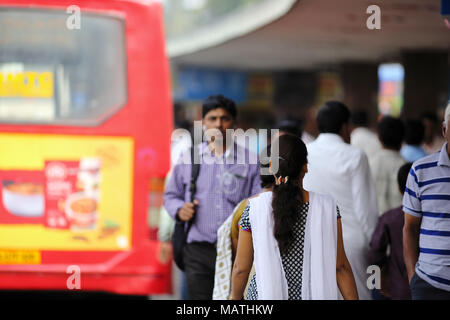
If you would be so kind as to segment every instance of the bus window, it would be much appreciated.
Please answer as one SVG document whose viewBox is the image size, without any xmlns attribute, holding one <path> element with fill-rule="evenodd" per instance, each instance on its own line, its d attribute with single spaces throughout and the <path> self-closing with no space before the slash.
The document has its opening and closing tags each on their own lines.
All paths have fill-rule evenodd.
<svg viewBox="0 0 450 320">
<path fill-rule="evenodd" d="M 81 12 L 80 29 L 69 29 L 65 24 L 70 15 L 60 10 L 39 10 L 2 8 L 0 12 L 0 123 L 57 124 L 84 126 L 97 126 L 124 106 L 127 100 L 127 77 L 125 43 L 125 22 L 119 18 Z"/>
</svg>

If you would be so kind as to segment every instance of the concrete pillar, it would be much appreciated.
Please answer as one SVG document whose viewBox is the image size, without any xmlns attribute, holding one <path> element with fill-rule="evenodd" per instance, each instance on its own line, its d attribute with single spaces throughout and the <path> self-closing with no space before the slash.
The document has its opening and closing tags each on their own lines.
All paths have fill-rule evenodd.
<svg viewBox="0 0 450 320">
<path fill-rule="evenodd" d="M 363 110 L 367 112 L 369 122 L 369 126 L 375 126 L 378 113 L 378 64 L 372 63 L 347 62 L 340 65 L 340 71 L 341 79 L 344 95 L 343 102 L 352 110 Z"/>
<path fill-rule="evenodd" d="M 448 98 L 449 64 L 449 55 L 448 51 L 412 51 L 402 53 L 402 62 L 405 70 L 404 87 L 404 103 L 402 111 L 402 118 L 419 118 L 422 112 L 427 111 L 436 112 L 438 108 L 445 107 Z"/>
</svg>

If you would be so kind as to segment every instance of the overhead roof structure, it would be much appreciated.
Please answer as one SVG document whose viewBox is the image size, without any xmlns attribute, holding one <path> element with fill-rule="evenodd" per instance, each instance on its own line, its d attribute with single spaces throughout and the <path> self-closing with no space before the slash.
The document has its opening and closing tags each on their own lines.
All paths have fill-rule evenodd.
<svg viewBox="0 0 450 320">
<path fill-rule="evenodd" d="M 267 0 L 253 7 L 233 14 L 209 27 L 194 31 L 177 38 L 168 39 L 168 55 L 174 63 L 201 66 L 264 70 L 291 69 L 313 69 L 348 61 L 386 61 L 398 59 L 402 51 L 409 50 L 450 50 L 450 29 L 441 15 L 441 0 L 395 0 L 385 1 L 361 0 Z M 369 30 L 366 23 L 371 14 L 366 12 L 368 7 L 376 2 L 381 9 L 381 29 Z"/>
</svg>

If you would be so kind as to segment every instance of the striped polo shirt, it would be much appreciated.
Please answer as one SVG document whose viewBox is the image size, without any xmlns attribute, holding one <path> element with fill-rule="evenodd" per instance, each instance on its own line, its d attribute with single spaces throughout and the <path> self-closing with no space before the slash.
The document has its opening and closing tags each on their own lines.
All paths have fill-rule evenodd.
<svg viewBox="0 0 450 320">
<path fill-rule="evenodd" d="M 419 250 L 420 248 L 419 258 L 415 270 L 418 276 L 433 286 L 445 290 L 450 291 L 450 160 L 446 149 L 447 142 L 440 151 L 420 159 L 414 162 L 407 180 L 406 188 L 403 199 L 403 209 L 406 213 L 416 217 L 422 218 L 420 231 Z"/>
</svg>

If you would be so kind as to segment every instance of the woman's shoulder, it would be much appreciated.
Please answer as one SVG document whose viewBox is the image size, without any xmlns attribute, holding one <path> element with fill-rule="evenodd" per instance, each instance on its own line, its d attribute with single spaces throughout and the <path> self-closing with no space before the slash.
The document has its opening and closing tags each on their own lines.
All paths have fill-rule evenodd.
<svg viewBox="0 0 450 320">
<path fill-rule="evenodd" d="M 264 191 L 266 192 L 261 192 L 253 196 L 248 199 L 249 200 L 249 204 L 252 203 L 254 203 L 262 201 L 268 201 L 266 200 L 272 197 L 272 191 Z"/>
<path fill-rule="evenodd" d="M 259 194 L 257 197 L 249 199 L 249 202 L 247 206 L 249 209 L 249 213 L 250 217 L 258 219 L 265 217 L 271 213 L 272 209 L 272 192 L 268 191 L 270 192 L 264 192 Z"/>
<path fill-rule="evenodd" d="M 233 215 L 236 216 L 236 215 L 240 215 L 245 208 L 248 204 L 249 198 L 245 198 L 236 205 L 233 211 Z"/>
<path fill-rule="evenodd" d="M 331 205 L 336 205 L 336 201 L 331 195 L 327 194 L 320 193 L 314 192 L 309 191 L 309 200 L 310 202 L 317 201 L 328 203 Z"/>
<path fill-rule="evenodd" d="M 336 215 L 337 219 L 341 219 L 340 210 L 336 200 L 332 196 L 327 194 L 315 193 L 309 193 L 310 199 L 310 207 L 313 211 L 316 210 L 320 210 L 322 213 L 321 217 Z"/>
<path fill-rule="evenodd" d="M 310 199 L 310 203 L 312 202 L 311 201 L 317 205 L 319 202 L 321 207 L 327 209 L 322 212 L 328 212 L 331 214 L 336 214 L 338 220 L 339 219 L 341 218 L 340 210 L 337 204 L 337 201 L 330 195 L 328 194 L 314 193 L 309 192 Z"/>
<path fill-rule="evenodd" d="M 262 191 L 264 192 L 260 192 L 250 197 L 249 199 L 253 199 L 258 198 L 262 196 L 264 197 L 270 195 L 270 196 L 272 195 L 272 191 Z"/>
<path fill-rule="evenodd" d="M 329 194 L 323 193 L 312 191 L 308 191 L 310 197 L 312 197 L 322 199 L 333 199 L 333 197 Z"/>
<path fill-rule="evenodd" d="M 238 228 L 245 231 L 251 231 L 251 226 L 249 214 L 250 207 L 251 206 L 247 205 L 242 213 L 238 224 Z"/>
</svg>

